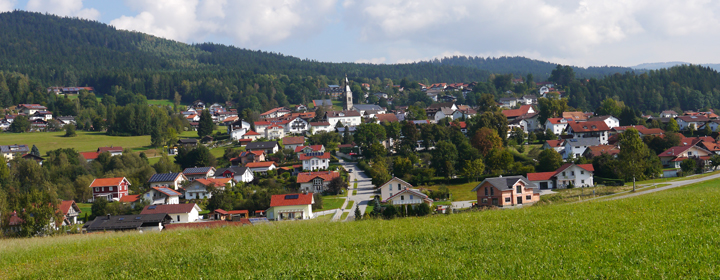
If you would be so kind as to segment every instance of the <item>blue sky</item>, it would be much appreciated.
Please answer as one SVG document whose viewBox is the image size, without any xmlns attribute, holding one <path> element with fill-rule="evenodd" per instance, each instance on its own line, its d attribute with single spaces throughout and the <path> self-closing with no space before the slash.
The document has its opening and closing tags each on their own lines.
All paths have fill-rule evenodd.
<svg viewBox="0 0 720 280">
<path fill-rule="evenodd" d="M 0 0 L 0 11 L 20 9 L 91 19 L 110 24 L 120 29 L 133 30 L 188 43 L 212 42 L 281 53 L 314 60 L 340 62 L 402 63 L 454 55 L 484 56 L 521 56 L 559 63 L 586 66 L 614 65 L 629 66 L 649 62 L 682 61 L 693 63 L 720 63 L 720 53 L 714 50 L 720 42 L 720 1 L 690 0 L 684 1 L 652 0 L 444 0 L 153 0 Z"/>
</svg>

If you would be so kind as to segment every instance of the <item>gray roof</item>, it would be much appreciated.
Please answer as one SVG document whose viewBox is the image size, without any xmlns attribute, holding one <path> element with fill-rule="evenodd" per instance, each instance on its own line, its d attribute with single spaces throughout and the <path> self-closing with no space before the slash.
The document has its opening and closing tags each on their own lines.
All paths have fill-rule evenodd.
<svg viewBox="0 0 720 280">
<path fill-rule="evenodd" d="M 271 149 L 278 145 L 278 142 L 274 141 L 269 141 L 265 142 L 251 142 L 246 145 L 246 150 L 252 150 L 263 149 L 263 150 L 267 149 Z"/>
<path fill-rule="evenodd" d="M 565 143 L 566 145 L 577 146 L 595 146 L 600 145 L 600 139 L 596 137 L 591 137 L 593 138 L 574 138 L 566 139 Z"/>
<path fill-rule="evenodd" d="M 527 187 L 532 188 L 537 188 L 537 186 L 528 180 L 526 177 L 518 175 L 519 176 L 495 177 L 491 178 L 487 178 L 482 182 L 475 187 L 472 191 L 477 191 L 480 186 L 485 182 L 487 182 L 501 190 L 510 189 L 517 182 L 521 180 L 525 183 Z"/>
<path fill-rule="evenodd" d="M 187 138 L 185 139 L 179 139 L 178 142 L 184 144 L 197 144 L 197 139 L 191 138 Z"/>
<path fill-rule="evenodd" d="M 446 102 L 444 103 L 435 103 L 428 106 L 428 109 L 439 109 L 445 107 L 452 107 L 454 104 L 454 102 Z"/>
<path fill-rule="evenodd" d="M 96 217 L 92 222 L 87 223 L 84 227 L 89 231 L 87 232 L 111 230 L 134 230 L 143 227 L 157 227 L 159 223 L 170 223 L 172 219 L 169 215 L 163 213 L 163 214 L 144 214 L 135 215 L 103 216 Z"/>
<path fill-rule="evenodd" d="M 12 145 L 4 145 L 0 146 L 0 152 L 5 153 L 28 153 L 30 152 L 30 148 L 26 145 L 21 145 L 16 144 Z"/>
<path fill-rule="evenodd" d="M 182 173 L 187 175 L 190 174 L 204 174 L 208 173 L 211 169 L 214 169 L 214 167 L 193 167 L 189 168 L 186 168 Z"/>
<path fill-rule="evenodd" d="M 181 173 L 164 173 L 160 174 L 155 174 L 149 179 L 148 183 L 161 182 L 171 182 L 175 180 Z"/>
<path fill-rule="evenodd" d="M 447 117 L 447 115 L 451 115 L 455 112 L 449 107 L 442 107 L 441 110 Z"/>
<path fill-rule="evenodd" d="M 500 102 L 507 101 L 517 101 L 517 98 L 511 97 L 507 97 L 503 98 L 500 98 L 499 100 Z"/>
<path fill-rule="evenodd" d="M 227 168 L 221 168 L 216 171 L 216 174 L 221 174 L 228 170 L 231 170 L 233 173 L 238 174 L 244 174 L 248 168 L 246 167 L 235 166 L 231 166 Z"/>
<path fill-rule="evenodd" d="M 329 99 L 326 99 L 322 100 L 313 100 L 314 104 L 317 106 L 331 106 L 333 105 L 331 100 Z"/>
<path fill-rule="evenodd" d="M 384 109 L 378 105 L 372 104 L 353 104 L 353 110 L 358 111 L 363 110 L 361 111 L 372 110 L 382 111 Z"/>
</svg>

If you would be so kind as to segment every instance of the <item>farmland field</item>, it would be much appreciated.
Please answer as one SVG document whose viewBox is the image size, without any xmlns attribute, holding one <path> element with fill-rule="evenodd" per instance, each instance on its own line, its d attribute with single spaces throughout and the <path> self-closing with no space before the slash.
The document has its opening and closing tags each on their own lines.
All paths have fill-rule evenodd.
<svg viewBox="0 0 720 280">
<path fill-rule="evenodd" d="M 341 223 L 309 222 L 283 222 L 257 226 L 169 231 L 141 234 L 134 232 L 65 236 L 50 238 L 0 240 L 0 279 L 20 278 L 27 279 L 64 278 L 71 272 L 73 278 L 205 278 L 209 279 L 230 278 L 276 279 L 281 278 L 371 278 L 416 279 L 423 278 L 464 279 L 518 278 L 547 279 L 629 278 L 644 279 L 715 278 L 720 270 L 717 258 L 720 253 L 720 203 L 720 180 L 614 201 L 536 206 L 513 210 L 495 210 L 426 217 Z M 302 242 L 289 242 L 288 237 Z"/>
</svg>

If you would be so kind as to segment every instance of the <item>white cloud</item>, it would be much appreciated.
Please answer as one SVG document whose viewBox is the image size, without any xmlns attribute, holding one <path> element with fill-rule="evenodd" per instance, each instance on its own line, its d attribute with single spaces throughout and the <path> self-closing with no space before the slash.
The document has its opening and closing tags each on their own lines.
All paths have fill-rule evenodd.
<svg viewBox="0 0 720 280">
<path fill-rule="evenodd" d="M 0 0 L 0 12 L 4 12 L 11 11 L 15 8 L 16 0 Z"/>
<path fill-rule="evenodd" d="M 719 44 L 720 6 L 719 1 L 701 0 L 678 1 L 664 0 L 638 0 L 634 1 L 616 0 L 595 1 L 589 0 L 564 1 L 548 0 L 448 0 L 444 1 L 422 0 L 348 0 L 344 3 L 345 14 L 350 26 L 359 30 L 358 38 L 364 42 L 394 42 L 403 47 L 402 52 L 420 51 L 415 57 L 429 57 L 452 50 L 462 53 L 511 54 L 535 53 L 541 58 L 564 58 L 570 62 L 597 64 L 608 64 L 630 60 L 660 45 L 671 45 L 675 51 L 668 51 L 665 56 L 677 55 L 685 47 L 703 43 Z M 413 57 L 389 54 L 388 61 L 413 61 Z"/>
<path fill-rule="evenodd" d="M 62 16 L 78 17 L 93 20 L 98 20 L 100 16 L 100 12 L 98 10 L 91 8 L 83 8 L 83 0 L 29 0 L 27 3 L 26 9 L 30 11 L 45 12 Z"/>
<path fill-rule="evenodd" d="M 322 28 L 328 17 L 334 10 L 336 0 L 281 0 L 269 1 L 241 0 L 235 1 L 216 0 L 125 0 L 132 9 L 139 11 L 137 16 L 123 16 L 109 23 L 117 28 L 144 32 L 171 39 L 187 42 L 201 42 L 207 35 L 224 36 L 231 37 L 238 46 L 248 47 L 268 46 L 291 38 L 298 38 L 302 39 L 317 32 Z"/>
</svg>

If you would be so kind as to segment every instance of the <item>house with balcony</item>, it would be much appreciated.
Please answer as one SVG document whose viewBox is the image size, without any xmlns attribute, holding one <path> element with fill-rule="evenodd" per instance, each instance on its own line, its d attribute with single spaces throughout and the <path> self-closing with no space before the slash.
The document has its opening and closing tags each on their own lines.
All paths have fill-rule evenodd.
<svg viewBox="0 0 720 280">
<path fill-rule="evenodd" d="M 179 204 L 179 199 L 182 194 L 172 189 L 167 187 L 162 186 L 160 187 L 152 187 L 143 195 L 143 199 L 149 202 L 149 204 L 154 205 Z"/>
<path fill-rule="evenodd" d="M 224 190 L 226 186 L 232 187 L 234 185 L 232 179 L 233 178 L 221 178 L 201 179 L 203 178 L 192 181 L 186 188 L 185 191 L 185 199 L 203 199 L 205 198 L 210 199 L 212 196 L 212 188 Z"/>
<path fill-rule="evenodd" d="M 610 130 L 611 130 L 604 121 L 585 121 L 583 122 L 568 122 L 568 126 L 566 129 L 567 135 L 572 135 L 574 139 L 587 138 L 597 138 L 601 142 L 597 145 L 608 145 L 608 138 Z"/>
<path fill-rule="evenodd" d="M 205 179 L 213 177 L 215 173 L 216 169 L 213 167 L 191 167 L 183 170 L 182 174 L 183 173 L 187 179 L 191 181 L 194 180 L 202 178 Z"/>
<path fill-rule="evenodd" d="M 69 200 L 67 201 L 61 201 L 59 208 L 60 213 L 62 213 L 63 217 L 62 226 L 65 226 L 77 224 L 77 218 L 82 212 L 79 207 L 74 200 Z"/>
<path fill-rule="evenodd" d="M 490 206 L 500 207 L 519 206 L 533 204 L 539 200 L 540 193 L 538 187 L 532 183 L 524 176 L 509 176 L 505 177 L 501 176 L 499 177 L 487 178 L 476 186 L 472 191 L 476 193 L 478 206 L 492 207 Z"/>
<path fill-rule="evenodd" d="M 314 200 L 313 193 L 298 193 L 294 194 L 287 194 L 273 195 L 271 198 L 270 207 L 267 211 L 267 219 L 278 221 L 285 220 L 300 220 L 311 219 L 313 218 L 312 209 L 312 204 L 314 204 Z"/>
<path fill-rule="evenodd" d="M 568 124 L 567 120 L 563 118 L 548 118 L 545 123 L 545 128 L 551 130 L 553 134 L 557 135 L 561 135 L 563 131 L 567 128 L 567 124 Z"/>
<path fill-rule="evenodd" d="M 326 170 L 329 168 L 329 164 L 331 157 L 330 152 L 313 152 L 299 155 L 299 160 L 302 161 L 303 170 L 315 171 L 316 170 Z"/>
<path fill-rule="evenodd" d="M 555 171 L 550 172 L 528 173 L 527 178 L 530 182 L 539 187 L 539 189 L 564 189 L 571 185 L 577 187 L 589 187 L 594 186 L 593 178 L 594 168 L 592 164 L 582 164 L 566 163 Z"/>
<path fill-rule="evenodd" d="M 231 167 L 218 169 L 215 175 L 215 178 L 231 178 L 237 182 L 243 182 L 248 183 L 254 180 L 254 175 L 252 171 L 247 167 L 233 166 L 229 166 Z"/>
<path fill-rule="evenodd" d="M 418 205 L 424 203 L 428 204 L 431 207 L 434 201 L 427 196 L 419 190 L 410 188 L 406 188 L 397 192 L 393 195 L 384 200 L 381 201 L 381 203 L 386 204 L 391 204 L 396 206 L 409 205 Z"/>
<path fill-rule="evenodd" d="M 102 178 L 94 179 L 90 186 L 89 186 L 92 190 L 93 200 L 99 197 L 104 197 L 108 201 L 118 201 L 124 196 L 129 194 L 129 190 L 130 182 L 124 177 L 117 177 L 113 178 Z"/>
<path fill-rule="evenodd" d="M 327 111 L 324 117 L 324 120 L 330 123 L 331 127 L 335 127 L 339 121 L 342 125 L 342 126 L 346 126 L 353 127 L 361 124 L 361 115 L 359 111 L 349 111 Z"/>
<path fill-rule="evenodd" d="M 329 184 L 334 178 L 340 177 L 339 172 L 335 171 L 318 171 L 314 172 L 302 172 L 297 175 L 297 182 L 300 186 L 299 190 L 305 192 L 322 193 L 326 191 Z"/>
<path fill-rule="evenodd" d="M 389 198 L 396 194 L 400 191 L 406 189 L 410 189 L 415 188 L 411 184 L 397 177 L 393 177 L 393 178 L 385 183 L 379 187 L 380 191 L 381 197 L 380 196 L 381 201 Z"/>
<path fill-rule="evenodd" d="M 253 162 L 247 163 L 245 167 L 249 168 L 252 172 L 263 175 L 267 175 L 269 171 L 277 169 L 277 167 L 273 161 L 270 161 L 266 162 Z"/>
<path fill-rule="evenodd" d="M 619 119 L 613 116 L 609 115 L 604 115 L 606 116 L 598 116 L 590 118 L 586 121 L 590 122 L 599 121 L 605 122 L 607 126 L 611 129 L 620 126 Z"/>
<path fill-rule="evenodd" d="M 162 173 L 154 174 L 148 181 L 151 187 L 167 187 L 177 191 L 181 187 L 182 183 L 188 180 L 186 176 L 182 173 Z"/>
<path fill-rule="evenodd" d="M 696 140 L 689 144 L 689 145 L 673 147 L 663 152 L 658 155 L 664 167 L 669 168 L 679 168 L 682 161 L 686 159 L 694 159 L 701 160 L 705 161 L 705 166 L 711 166 L 710 161 L 710 157 L 714 154 L 711 152 L 704 148 L 697 145 L 700 141 Z"/>
</svg>

